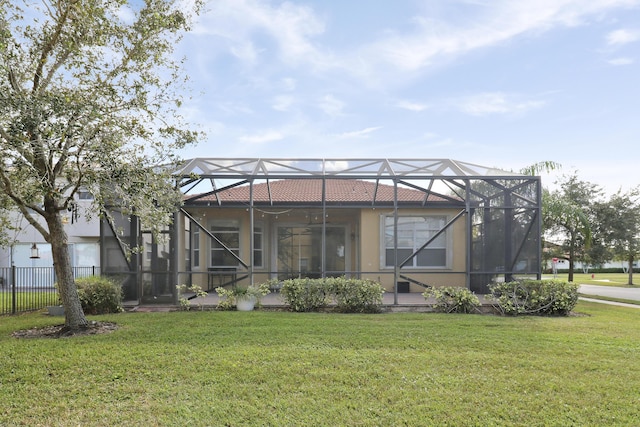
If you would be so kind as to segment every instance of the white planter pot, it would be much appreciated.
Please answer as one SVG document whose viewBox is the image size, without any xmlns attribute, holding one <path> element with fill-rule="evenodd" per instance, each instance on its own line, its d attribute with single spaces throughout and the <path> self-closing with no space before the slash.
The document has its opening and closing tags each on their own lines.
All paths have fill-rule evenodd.
<svg viewBox="0 0 640 427">
<path fill-rule="evenodd" d="M 244 298 L 238 298 L 236 301 L 236 307 L 238 311 L 250 311 L 254 310 L 255 305 L 257 301 L 255 297 L 248 297 Z"/>
</svg>

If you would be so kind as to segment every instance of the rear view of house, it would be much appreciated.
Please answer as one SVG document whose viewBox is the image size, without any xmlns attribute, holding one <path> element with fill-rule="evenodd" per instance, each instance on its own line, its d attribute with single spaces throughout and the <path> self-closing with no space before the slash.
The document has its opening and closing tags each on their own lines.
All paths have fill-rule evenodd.
<svg viewBox="0 0 640 427">
<path fill-rule="evenodd" d="M 121 218 L 121 228 L 131 243 L 142 243 L 145 249 L 128 260 L 122 255 L 111 225 L 103 224 L 102 264 L 104 273 L 128 275 L 125 291 L 128 299 L 143 302 L 175 302 L 175 284 L 200 284 L 204 289 L 302 277 L 347 276 L 377 280 L 390 292 L 423 292 L 427 286 L 462 286 L 482 294 L 493 280 L 510 280 L 515 276 L 540 277 L 540 224 L 541 184 L 539 178 L 444 159 L 221 159 L 199 158 L 187 161 L 174 177 L 184 194 L 184 204 L 175 215 L 174 225 L 167 233 L 167 241 L 156 241 L 132 220 Z"/>
</svg>

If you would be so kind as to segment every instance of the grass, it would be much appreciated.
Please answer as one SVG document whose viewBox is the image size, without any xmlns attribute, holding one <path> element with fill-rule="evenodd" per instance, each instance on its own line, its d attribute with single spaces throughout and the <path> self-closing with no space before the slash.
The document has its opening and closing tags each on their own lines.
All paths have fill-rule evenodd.
<svg viewBox="0 0 640 427">
<path fill-rule="evenodd" d="M 590 273 L 586 274 L 582 273 L 574 273 L 574 283 L 604 286 L 633 287 L 628 285 L 628 273 Z M 633 273 L 633 285 L 640 285 L 640 273 Z M 568 273 L 557 274 L 558 279 L 564 280 L 568 279 Z M 548 279 L 554 276 L 546 273 L 543 278 Z"/>
<path fill-rule="evenodd" d="M 110 334 L 68 339 L 16 339 L 9 336 L 13 330 L 55 324 L 57 320 L 38 314 L 0 318 L 0 425 L 167 426 L 345 426 L 498 425 L 502 426 L 635 425 L 640 416 L 640 326 L 637 309 L 580 302 L 575 310 L 582 315 L 562 318 L 518 317 L 416 313 L 361 315 L 273 312 L 204 312 L 132 313 L 91 318 L 118 322 L 120 329 Z"/>
<path fill-rule="evenodd" d="M 19 312 L 43 308 L 44 307 L 50 305 L 55 305 L 59 304 L 59 301 L 57 292 L 49 291 L 18 291 L 16 294 L 16 311 Z M 9 289 L 4 291 L 0 292 L 0 314 L 12 313 L 13 301 L 12 293 Z"/>
</svg>

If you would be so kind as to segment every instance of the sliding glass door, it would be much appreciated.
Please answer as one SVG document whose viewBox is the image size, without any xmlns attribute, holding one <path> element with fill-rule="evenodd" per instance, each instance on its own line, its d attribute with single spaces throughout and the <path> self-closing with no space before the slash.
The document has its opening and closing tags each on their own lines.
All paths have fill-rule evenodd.
<svg viewBox="0 0 640 427">
<path fill-rule="evenodd" d="M 322 276 L 322 235 L 323 229 L 321 225 L 312 225 L 308 226 L 279 226 L 277 230 L 277 263 L 276 268 L 280 279 L 304 277 L 317 278 Z M 325 255 L 324 259 L 326 276 L 340 276 L 345 274 L 347 262 L 346 233 L 346 226 L 332 226 L 325 227 Z"/>
</svg>

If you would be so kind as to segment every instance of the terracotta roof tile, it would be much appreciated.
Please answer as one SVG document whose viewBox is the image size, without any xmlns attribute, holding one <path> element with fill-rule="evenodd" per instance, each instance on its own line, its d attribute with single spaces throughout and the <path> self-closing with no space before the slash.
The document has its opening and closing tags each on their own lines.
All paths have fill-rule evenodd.
<svg viewBox="0 0 640 427">
<path fill-rule="evenodd" d="M 254 203 L 262 203 L 272 201 L 276 203 L 306 203 L 322 202 L 322 179 L 290 179 L 272 181 L 268 183 L 254 184 L 253 189 Z M 393 185 L 377 184 L 377 192 L 375 182 L 359 180 L 337 179 L 326 179 L 326 203 L 372 203 L 375 193 L 376 203 L 393 202 L 394 198 L 394 189 Z M 227 189 L 216 194 L 211 194 L 201 197 L 197 195 L 186 197 L 186 200 L 196 200 L 200 202 L 210 202 L 249 203 L 249 185 L 244 185 Z M 398 186 L 398 202 L 424 202 L 425 192 Z M 430 194 L 428 200 L 432 202 L 445 201 L 441 198 Z"/>
</svg>

